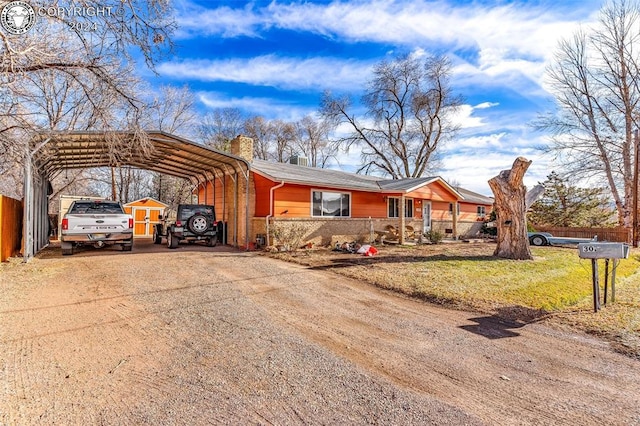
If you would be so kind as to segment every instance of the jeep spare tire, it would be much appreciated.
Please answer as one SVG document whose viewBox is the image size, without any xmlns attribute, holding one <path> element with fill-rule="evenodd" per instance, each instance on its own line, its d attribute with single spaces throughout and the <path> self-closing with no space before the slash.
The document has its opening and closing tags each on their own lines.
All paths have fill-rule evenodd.
<svg viewBox="0 0 640 426">
<path fill-rule="evenodd" d="M 206 231 L 208 227 L 208 223 L 207 219 L 204 215 L 200 214 L 194 214 L 188 221 L 188 226 L 189 230 L 196 234 L 202 234 Z"/>
</svg>

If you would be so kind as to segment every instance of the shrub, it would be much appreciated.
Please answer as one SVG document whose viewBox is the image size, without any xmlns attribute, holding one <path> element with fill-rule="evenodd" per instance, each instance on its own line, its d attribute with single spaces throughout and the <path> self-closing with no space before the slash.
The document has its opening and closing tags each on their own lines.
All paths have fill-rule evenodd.
<svg viewBox="0 0 640 426">
<path fill-rule="evenodd" d="M 270 232 L 272 240 L 272 244 L 284 247 L 284 249 L 288 251 L 290 250 L 294 251 L 302 246 L 303 239 L 306 235 L 308 231 L 307 226 L 304 224 L 291 221 L 274 221 L 271 227 Z"/>
<path fill-rule="evenodd" d="M 444 237 L 444 233 L 434 230 L 429 230 L 425 235 L 428 240 L 433 244 L 438 244 L 442 241 Z"/>
</svg>

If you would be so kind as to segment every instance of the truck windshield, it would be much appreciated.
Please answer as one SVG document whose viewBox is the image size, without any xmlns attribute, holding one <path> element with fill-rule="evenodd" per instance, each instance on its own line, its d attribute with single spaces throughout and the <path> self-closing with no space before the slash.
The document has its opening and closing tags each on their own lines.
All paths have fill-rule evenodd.
<svg viewBox="0 0 640 426">
<path fill-rule="evenodd" d="M 71 214 L 123 214 L 124 212 L 120 204 L 113 202 L 75 202 L 68 212 Z"/>
</svg>

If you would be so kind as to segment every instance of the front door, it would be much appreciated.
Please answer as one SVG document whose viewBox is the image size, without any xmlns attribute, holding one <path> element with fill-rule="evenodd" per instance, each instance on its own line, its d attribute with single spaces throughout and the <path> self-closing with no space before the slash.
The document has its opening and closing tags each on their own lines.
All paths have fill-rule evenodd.
<svg viewBox="0 0 640 426">
<path fill-rule="evenodd" d="M 428 233 L 431 229 L 431 202 L 429 201 L 424 201 L 423 204 L 423 233 Z"/>
</svg>

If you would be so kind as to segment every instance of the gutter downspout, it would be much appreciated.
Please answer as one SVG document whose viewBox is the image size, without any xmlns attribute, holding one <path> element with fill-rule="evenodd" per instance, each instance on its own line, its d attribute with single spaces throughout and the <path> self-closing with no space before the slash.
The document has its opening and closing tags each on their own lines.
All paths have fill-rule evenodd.
<svg viewBox="0 0 640 426">
<path fill-rule="evenodd" d="M 270 245 L 269 220 L 272 216 L 273 218 L 274 200 L 274 194 L 275 190 L 280 188 L 284 186 L 286 181 L 282 181 L 277 185 L 270 188 L 270 202 L 269 204 L 270 208 L 269 213 L 266 217 L 266 246 L 269 247 Z"/>
</svg>

